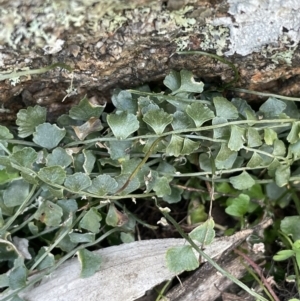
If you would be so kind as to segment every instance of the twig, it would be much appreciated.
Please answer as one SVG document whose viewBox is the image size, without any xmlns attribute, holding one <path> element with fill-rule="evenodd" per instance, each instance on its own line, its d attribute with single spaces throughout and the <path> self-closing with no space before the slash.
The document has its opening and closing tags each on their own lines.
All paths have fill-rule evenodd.
<svg viewBox="0 0 300 301">
<path fill-rule="evenodd" d="M 233 251 L 238 255 L 244 258 L 255 271 L 259 276 L 263 283 L 270 293 L 274 299 L 276 301 L 280 301 L 265 277 L 264 278 L 263 272 L 259 266 L 250 258 L 247 255 L 236 249 Z"/>
</svg>

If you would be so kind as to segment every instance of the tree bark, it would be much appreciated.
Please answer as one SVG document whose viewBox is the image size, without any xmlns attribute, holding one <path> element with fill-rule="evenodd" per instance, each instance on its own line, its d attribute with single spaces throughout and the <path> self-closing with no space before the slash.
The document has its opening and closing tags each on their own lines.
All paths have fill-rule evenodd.
<svg viewBox="0 0 300 301">
<path fill-rule="evenodd" d="M 178 55 L 176 50 L 199 50 L 219 55 L 235 65 L 240 76 L 234 87 L 294 96 L 299 96 L 300 50 L 298 44 L 300 37 L 297 33 L 300 27 L 300 7 L 290 7 L 287 1 L 282 1 L 281 7 L 276 0 L 259 1 L 255 4 L 243 4 L 245 1 L 205 0 L 171 0 L 167 1 L 133 0 L 72 1 L 69 5 L 60 0 L 45 3 L 39 0 L 15 1 L 1 0 L 0 24 L 5 27 L 0 32 L 0 67 L 3 75 L 13 71 L 37 69 L 59 62 L 68 65 L 73 69 L 73 74 L 61 68 L 55 68 L 43 74 L 22 76 L 17 80 L 7 79 L 0 81 L 0 102 L 2 106 L 0 114 L 0 121 L 14 120 L 18 109 L 37 104 L 48 107 L 51 119 L 56 118 L 85 95 L 100 103 L 109 101 L 111 90 L 116 87 L 125 88 L 135 87 L 145 83 L 161 81 L 173 69 L 177 70 L 186 69 L 191 70 L 200 80 L 230 82 L 233 77 L 233 70 L 229 65 L 207 55 Z"/>
</svg>

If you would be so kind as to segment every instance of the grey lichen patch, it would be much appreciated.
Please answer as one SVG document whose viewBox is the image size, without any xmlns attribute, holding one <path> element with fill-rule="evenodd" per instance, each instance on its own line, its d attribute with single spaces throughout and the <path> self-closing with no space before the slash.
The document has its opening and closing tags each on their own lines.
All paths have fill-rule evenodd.
<svg viewBox="0 0 300 301">
<path fill-rule="evenodd" d="M 103 54 L 107 52 L 102 48 L 103 44 L 114 36 L 117 30 L 125 24 L 124 33 L 128 37 L 132 35 L 144 35 L 152 32 L 160 36 L 165 35 L 167 39 L 180 32 L 186 33 L 194 31 L 196 27 L 196 19 L 187 16 L 193 11 L 194 6 L 183 6 L 176 10 L 169 10 L 159 1 L 147 1 L 145 5 L 141 5 L 141 1 L 105 0 L 100 1 L 90 0 L 81 0 L 65 1 L 57 0 L 40 2 L 39 0 L 15 0 L 13 6 L 8 0 L 0 11 L 0 44 L 26 53 L 30 50 L 42 49 L 45 54 L 56 54 L 64 50 L 69 52 L 69 43 L 70 39 L 75 46 L 96 44 L 97 49 Z M 108 53 L 117 58 L 122 41 L 115 45 Z M 6 67 L 1 57 L 0 57 L 0 66 Z"/>
<path fill-rule="evenodd" d="M 16 0 L 13 6 L 9 1 L 0 12 L 0 43 L 7 49 L 14 49 L 27 54 L 29 59 L 38 50 L 42 50 L 44 55 L 55 55 L 60 53 L 76 57 L 80 55 L 83 60 L 87 49 L 95 51 L 97 57 L 108 54 L 111 62 L 121 59 L 124 46 L 129 47 L 135 45 L 142 40 L 142 36 L 148 34 L 172 40 L 176 38 L 181 50 L 188 46 L 187 41 L 187 33 L 192 32 L 199 28 L 195 19 L 188 16 L 193 12 L 194 6 L 183 6 L 176 10 L 168 10 L 161 1 L 146 1 L 144 6 L 141 1 L 105 0 L 100 1 L 86 0 L 63 1 L 59 0 L 40 2 L 39 0 L 27 1 Z M 0 56 L 0 67 L 6 68 L 5 57 Z M 117 31 L 122 26 L 122 38 Z M 17 61 L 14 68 L 21 68 Z"/>
<path fill-rule="evenodd" d="M 229 8 L 228 13 L 233 17 L 216 18 L 210 22 L 215 26 L 220 25 L 227 26 L 230 30 L 230 41 L 229 50 L 224 55 L 231 55 L 235 53 L 243 55 L 247 55 L 253 52 L 260 52 L 263 46 L 270 45 L 268 44 L 278 45 L 283 35 L 286 34 L 292 42 L 297 44 L 300 40 L 300 17 L 300 2 L 297 0 L 253 0 L 249 1 L 239 0 L 228 0 Z"/>
<path fill-rule="evenodd" d="M 190 43 L 190 38 L 187 36 L 183 36 L 185 37 L 180 37 L 176 38 L 173 40 L 176 44 L 177 45 L 176 50 L 177 51 L 182 51 L 188 48 Z"/>
<path fill-rule="evenodd" d="M 85 35 L 90 34 L 83 31 L 87 29 L 95 34 L 95 37 L 103 37 L 113 32 L 123 24 L 126 20 L 121 11 L 125 9 L 131 9 L 133 5 L 131 1 L 113 0 L 104 0 L 100 1 L 86 0 L 60 1 L 62 0 L 44 1 L 35 0 L 31 1 L 16 0 L 12 6 L 10 2 L 2 5 L 0 12 L 0 44 L 9 46 L 13 48 L 24 49 L 25 51 L 29 49 L 46 47 L 48 49 L 53 47 L 57 50 L 63 43 L 58 40 L 63 32 L 67 31 L 74 27 L 79 37 L 84 40 Z"/>
<path fill-rule="evenodd" d="M 195 23 L 196 25 L 196 21 L 194 18 L 186 17 L 186 13 L 187 13 L 193 10 L 195 8 L 192 6 L 187 6 L 178 10 L 172 11 L 170 14 L 170 18 L 175 21 L 176 25 L 181 26 L 179 27 L 184 28 L 184 30 L 188 32 L 193 30 Z"/>
<path fill-rule="evenodd" d="M 215 50 L 217 55 L 222 56 L 223 56 L 223 52 L 227 47 L 229 36 L 229 30 L 227 27 L 221 26 L 215 26 L 208 24 L 208 25 L 204 27 L 201 31 L 204 37 L 203 41 L 201 43 L 201 48 L 206 51 L 207 50 Z"/>
<path fill-rule="evenodd" d="M 281 63 L 284 63 L 291 66 L 294 53 L 297 47 L 297 43 L 293 42 L 285 33 L 284 35 L 280 37 L 278 42 L 275 44 L 271 44 L 263 47 L 261 51 L 261 54 L 266 58 L 271 59 L 274 64 L 277 65 Z"/>
</svg>

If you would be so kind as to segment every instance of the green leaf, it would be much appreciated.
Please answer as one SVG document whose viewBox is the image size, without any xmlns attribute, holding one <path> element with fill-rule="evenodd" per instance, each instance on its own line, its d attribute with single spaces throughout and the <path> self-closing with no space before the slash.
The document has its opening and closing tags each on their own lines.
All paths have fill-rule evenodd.
<svg viewBox="0 0 300 301">
<path fill-rule="evenodd" d="M 172 95 L 179 94 L 177 93 L 183 92 L 198 93 L 202 93 L 203 91 L 204 84 L 201 82 L 197 82 L 194 80 L 192 72 L 187 70 L 181 70 L 180 73 L 180 87 L 172 92 Z M 174 83 L 170 85 L 173 87 L 175 87 L 176 84 Z M 174 82 L 176 81 L 176 77 L 173 81 Z M 169 85 L 170 81 L 170 79 L 168 82 Z M 166 84 L 165 82 L 164 80 L 164 84 Z"/>
<path fill-rule="evenodd" d="M 87 278 L 92 276 L 100 269 L 102 261 L 100 254 L 97 254 L 92 252 L 85 249 L 82 249 L 78 251 L 78 258 L 81 265 L 81 270 L 80 277 L 83 278 Z"/>
<path fill-rule="evenodd" d="M 246 110 L 245 112 L 246 114 L 246 119 L 250 121 L 250 120 L 254 120 L 256 121 L 257 119 L 256 114 L 251 111 Z M 248 123 L 249 125 L 253 124 L 255 124 L 250 122 Z"/>
<path fill-rule="evenodd" d="M 219 117 L 221 117 L 227 119 L 237 119 L 238 117 L 238 111 L 236 107 L 224 97 L 215 97 L 214 96 L 213 101 L 216 111 L 216 115 Z"/>
<path fill-rule="evenodd" d="M 297 265 L 299 270 L 300 266 L 300 253 L 299 248 L 298 248 L 295 254 Z M 294 245 L 298 243 L 300 241 L 298 241 L 294 243 Z"/>
<path fill-rule="evenodd" d="M 46 257 L 38 264 L 37 269 L 38 270 L 42 270 L 49 267 L 54 266 L 55 262 L 55 260 L 54 255 L 48 252 L 47 249 L 49 248 L 45 247 L 42 247 L 39 251 L 34 260 L 36 263 L 39 259 L 41 257 L 46 253 L 47 253 Z"/>
<path fill-rule="evenodd" d="M 285 166 L 283 165 L 279 165 L 281 166 L 277 167 L 275 174 L 275 180 L 276 184 L 280 187 L 282 187 L 288 184 L 291 174 L 290 167 L 289 165 Z"/>
<path fill-rule="evenodd" d="M 297 253 L 299 253 L 300 249 L 300 240 L 298 240 L 294 242 L 293 245 L 292 249 Z"/>
<path fill-rule="evenodd" d="M 76 243 L 71 242 L 70 238 L 67 234 L 66 236 L 64 236 L 62 240 L 60 240 L 57 246 L 58 247 L 63 251 L 69 253 L 67 252 L 71 252 L 77 245 Z M 63 231 L 63 228 L 61 228 L 61 231 Z"/>
<path fill-rule="evenodd" d="M 40 205 L 38 209 L 34 214 L 34 218 L 44 223 L 49 227 L 56 227 L 60 225 L 62 216 L 63 214 L 62 208 L 56 204 L 50 201 L 43 201 Z"/>
<path fill-rule="evenodd" d="M 94 117 L 99 118 L 103 111 L 105 107 L 105 105 L 101 106 L 101 105 L 94 104 L 91 102 L 85 97 L 79 102 L 79 104 L 72 107 L 69 112 L 69 116 L 74 119 L 78 120 L 87 121 L 91 118 Z"/>
<path fill-rule="evenodd" d="M 27 276 L 27 272 L 28 272 L 25 266 L 23 265 L 15 267 L 10 271 L 9 276 L 9 287 L 11 290 L 15 290 L 20 288 L 25 287 L 26 283 Z"/>
<path fill-rule="evenodd" d="M 244 138 L 245 130 L 245 129 L 235 125 L 232 125 L 231 128 L 230 138 L 228 143 L 228 147 L 233 151 L 238 151 L 242 148 L 245 141 L 245 136 Z"/>
<path fill-rule="evenodd" d="M 300 113 L 296 104 L 296 102 L 287 100 L 283 100 L 286 105 L 286 109 L 284 111 L 285 114 L 291 118 L 298 119 L 300 118 Z"/>
<path fill-rule="evenodd" d="M 74 243 L 85 243 L 94 242 L 95 240 L 95 234 L 93 233 L 74 233 L 74 232 L 69 234 L 70 240 Z"/>
<path fill-rule="evenodd" d="M 184 271 L 191 271 L 199 267 L 199 262 L 193 251 L 192 247 L 187 245 L 185 246 L 181 246 L 173 247 L 168 249 L 166 255 L 166 263 L 169 270 L 174 273 L 179 274 L 183 272 Z"/>
<path fill-rule="evenodd" d="M 262 185 L 260 184 L 255 184 L 244 193 L 250 197 L 250 201 L 252 199 L 256 199 L 263 200 L 267 197 L 266 196 L 262 188 Z"/>
<path fill-rule="evenodd" d="M 29 147 L 25 147 L 18 151 L 17 151 L 10 156 L 10 159 L 15 163 L 22 166 L 29 168 L 31 168 L 33 163 L 36 162 L 38 155 L 36 151 L 33 148 Z"/>
<path fill-rule="evenodd" d="M 141 162 L 143 160 L 139 158 L 130 158 L 132 159 L 122 161 L 121 164 L 121 174 L 131 174 L 137 167 Z M 142 177 L 142 181 L 144 179 L 143 175 Z M 140 169 L 138 173 L 142 170 Z"/>
<path fill-rule="evenodd" d="M 151 100 L 149 96 L 146 97 L 139 97 L 138 100 L 138 107 L 143 116 L 144 115 L 145 115 L 148 111 L 153 110 L 159 109 L 159 106 L 152 100 Z"/>
<path fill-rule="evenodd" d="M 0 185 L 4 184 L 8 182 L 10 182 L 14 179 L 19 177 L 19 173 L 18 172 L 12 173 L 8 173 L 6 169 L 2 169 L 4 170 L 0 170 Z"/>
<path fill-rule="evenodd" d="M 123 113 L 115 114 L 111 114 L 107 116 L 107 121 L 115 136 L 116 137 L 120 139 L 125 139 L 131 134 L 138 130 L 139 126 L 139 123 L 136 116 L 130 113 L 126 112 L 121 112 Z"/>
<path fill-rule="evenodd" d="M 127 215 L 123 214 L 118 210 L 117 209 L 113 203 L 111 203 L 105 220 L 107 225 L 114 227 L 119 227 L 121 226 L 128 221 L 128 219 Z"/>
<path fill-rule="evenodd" d="M 231 203 L 225 210 L 226 213 L 233 216 L 238 217 L 243 217 L 248 211 L 249 206 L 250 198 L 249 196 L 244 194 L 240 194 L 237 198 L 231 199 L 230 202 Z"/>
<path fill-rule="evenodd" d="M 232 187 L 228 182 L 222 182 L 220 183 L 216 183 L 216 191 L 224 194 L 236 194 L 236 190 L 233 188 Z"/>
<path fill-rule="evenodd" d="M 173 156 L 178 157 L 180 155 L 183 143 L 183 138 L 177 135 L 173 135 L 172 134 L 171 139 L 166 149 L 166 153 L 170 156 Z"/>
<path fill-rule="evenodd" d="M 39 230 L 39 229 L 35 224 L 34 222 L 29 222 L 28 224 L 28 228 L 31 234 L 34 235 L 38 234 Z"/>
<path fill-rule="evenodd" d="M 74 126 L 78 126 L 82 125 L 82 121 L 78 120 L 76 120 L 72 119 L 69 115 L 65 114 L 63 114 L 59 116 L 56 121 L 57 121 L 57 125 L 62 128 L 69 128 Z M 72 135 L 74 135 L 73 131 L 71 131 Z"/>
<path fill-rule="evenodd" d="M 51 125 L 50 123 L 45 123 L 38 125 L 36 128 L 36 130 L 33 135 L 33 141 L 37 144 L 45 148 L 50 149 L 51 149 L 57 146 L 64 137 L 66 133 L 66 130 L 60 128 L 55 125 Z"/>
<path fill-rule="evenodd" d="M 173 119 L 172 115 L 171 115 L 167 113 L 162 109 L 158 109 L 160 110 L 153 110 L 149 111 L 144 115 L 143 120 L 146 123 L 153 129 L 155 133 L 159 135 L 162 134 L 167 125 L 171 123 Z"/>
<path fill-rule="evenodd" d="M 186 112 L 178 111 L 176 111 L 173 115 L 173 120 L 171 124 L 173 128 L 173 130 L 178 130 L 191 128 L 193 126 L 193 122 Z"/>
<path fill-rule="evenodd" d="M 262 145 L 262 139 L 258 131 L 258 130 L 255 129 L 250 127 L 247 131 L 247 138 L 248 146 L 251 147 L 257 147 L 261 145 Z"/>
<path fill-rule="evenodd" d="M 151 148 L 151 153 L 154 154 L 158 152 L 165 152 L 165 141 L 162 141 L 162 140 L 155 144 L 154 148 L 153 145 L 153 144 L 157 138 L 153 137 L 155 138 L 151 138 L 147 139 L 142 151 L 146 154 Z M 141 142 L 143 143 L 142 140 Z"/>
<path fill-rule="evenodd" d="M 188 105 L 186 109 L 186 113 L 192 118 L 197 128 L 198 127 L 199 127 L 204 123 L 209 120 L 213 119 L 215 116 L 212 110 L 200 103 L 196 102 L 189 105 Z"/>
<path fill-rule="evenodd" d="M 165 160 L 160 162 L 156 170 L 159 173 L 164 173 L 164 175 L 169 181 L 173 180 L 173 175 L 176 171 L 176 169 L 173 165 L 168 163 Z"/>
<path fill-rule="evenodd" d="M 36 126 L 37 126 L 45 122 L 46 120 L 47 109 L 37 105 L 34 107 L 29 107 L 26 109 L 22 109 L 17 113 L 17 117 L 16 124 L 19 126 L 18 129 L 19 134 L 17 135 L 21 138 L 24 138 L 30 136 L 35 130 Z"/>
<path fill-rule="evenodd" d="M 208 154 L 206 153 L 201 153 L 199 156 L 199 162 L 200 168 L 204 171 L 212 172 L 210 171 L 212 171 L 211 160 Z M 218 166 L 217 168 L 219 168 Z"/>
<path fill-rule="evenodd" d="M 282 101 L 272 97 L 270 97 L 270 98 L 260 106 L 259 111 L 263 113 L 265 118 L 271 118 L 269 119 L 276 117 L 283 112 L 286 108 L 286 104 Z"/>
<path fill-rule="evenodd" d="M 170 72 L 165 78 L 163 82 L 165 86 L 169 88 L 171 91 L 175 91 L 179 89 L 181 82 L 180 76 L 179 72 L 172 70 Z"/>
<path fill-rule="evenodd" d="M 170 180 L 167 177 L 163 176 L 156 179 L 153 189 L 158 197 L 162 197 L 166 195 L 170 195 L 171 193 L 171 188 L 169 184 Z"/>
<path fill-rule="evenodd" d="M 121 165 L 122 172 L 120 173 L 123 174 L 132 174 L 134 171 L 138 166 L 141 163 L 142 159 L 136 158 L 131 158 L 133 159 L 123 161 Z M 145 176 L 146 178 L 150 171 L 150 167 L 144 164 L 139 169 L 136 175 L 135 175 L 140 183 L 144 183 L 145 179 Z"/>
<path fill-rule="evenodd" d="M 108 153 L 109 153 L 112 160 L 121 160 L 129 159 L 129 155 L 128 154 L 130 149 L 132 145 L 132 141 L 128 140 L 123 140 L 125 141 L 110 141 L 107 143 L 108 147 Z"/>
<path fill-rule="evenodd" d="M 264 130 L 264 139 L 267 145 L 273 145 L 273 142 L 279 138 L 277 138 L 277 134 L 273 129 L 267 128 L 265 129 Z"/>
<path fill-rule="evenodd" d="M 171 187 L 171 193 L 163 196 L 163 200 L 168 203 L 171 204 L 180 202 L 182 198 L 183 189 L 182 189 L 178 187 Z"/>
<path fill-rule="evenodd" d="M 110 176 L 106 174 L 102 175 L 100 175 L 95 178 L 92 181 L 92 185 L 86 190 L 89 192 L 94 194 L 98 196 L 103 196 L 107 194 L 111 194 L 115 192 L 116 192 L 118 185 L 117 181 Z"/>
<path fill-rule="evenodd" d="M 141 109 L 142 115 L 146 115 L 146 113 L 148 113 L 150 111 L 160 110 L 160 108 L 157 104 L 151 103 L 149 105 L 144 107 Z"/>
<path fill-rule="evenodd" d="M 279 161 L 277 160 L 279 159 L 274 158 L 274 159 L 268 167 L 268 175 L 273 178 L 275 177 L 275 173 L 277 168 L 281 165 Z"/>
<path fill-rule="evenodd" d="M 296 160 L 300 158 L 300 139 L 299 141 L 293 144 L 290 144 L 289 146 L 289 150 L 294 157 L 295 161 Z"/>
<path fill-rule="evenodd" d="M 135 241 L 135 238 L 133 234 L 132 233 L 128 233 L 122 232 L 120 234 L 120 238 L 123 243 L 130 243 Z"/>
<path fill-rule="evenodd" d="M 78 206 L 76 200 L 72 199 L 62 199 L 57 201 L 57 205 L 58 205 L 62 208 L 63 212 L 63 220 L 67 220 L 70 216 L 71 214 L 74 215 L 76 214 L 74 213 L 78 210 Z"/>
<path fill-rule="evenodd" d="M 207 245 L 211 244 L 215 236 L 214 226 L 215 224 L 213 219 L 211 218 L 208 219 L 208 220 L 203 223 L 199 226 L 192 230 L 189 234 L 190 238 L 199 242 L 203 245 Z"/>
<path fill-rule="evenodd" d="M 126 187 L 125 189 L 120 192 L 120 195 L 125 195 L 130 193 L 136 190 L 140 187 L 140 183 L 137 177 L 134 177 L 129 183 Z M 122 188 L 129 178 L 131 174 L 122 174 L 118 176 L 114 179 L 118 182 L 118 190 Z"/>
<path fill-rule="evenodd" d="M 35 173 L 31 173 L 23 172 L 23 170 L 20 174 L 23 179 L 24 180 L 30 184 L 35 184 L 33 185 L 39 184 L 39 182 L 36 174 Z"/>
<path fill-rule="evenodd" d="M 229 180 L 235 189 L 242 190 L 247 189 L 253 186 L 255 183 L 254 179 L 245 171 L 243 171 L 240 175 L 232 177 L 231 176 Z"/>
<path fill-rule="evenodd" d="M 272 156 L 270 156 L 260 153 L 261 158 L 262 156 L 263 161 L 262 165 L 267 165 L 271 164 L 271 163 L 273 160 Z M 264 144 L 257 149 L 267 153 L 272 154 L 274 149 L 274 148 L 265 144 Z"/>
<path fill-rule="evenodd" d="M 300 221 L 300 216 L 288 216 L 282 219 L 280 226 L 281 231 L 285 233 L 288 237 L 289 236 L 291 235 L 294 241 L 300 240 L 300 233 L 299 229 Z"/>
<path fill-rule="evenodd" d="M 294 256 L 295 252 L 292 250 L 283 250 L 278 252 L 273 256 L 273 260 L 278 261 L 282 261 L 287 259 L 293 256 Z"/>
<path fill-rule="evenodd" d="M 64 183 L 64 186 L 69 189 L 75 192 L 78 192 L 83 190 L 90 186 L 91 186 L 92 183 L 88 175 L 85 174 L 80 172 L 78 172 L 71 175 L 67 175 L 66 179 Z"/>
<path fill-rule="evenodd" d="M 6 167 L 7 168 L 11 168 L 11 161 L 7 156 L 1 155 L 0 156 L 0 168 L 1 170 Z"/>
<path fill-rule="evenodd" d="M 227 143 L 223 143 L 222 142 L 221 147 L 215 159 L 215 165 L 217 169 L 231 169 L 237 157 L 237 152 L 230 150 L 226 144 Z"/>
<path fill-rule="evenodd" d="M 9 278 L 7 274 L 1 274 L 0 277 L 0 288 L 8 287 L 9 285 Z"/>
<path fill-rule="evenodd" d="M 197 199 L 191 199 L 189 203 L 188 210 L 187 221 L 189 225 L 194 225 L 206 221 L 208 217 L 208 214 L 206 213 L 206 209 L 204 205 L 200 203 L 201 202 Z"/>
<path fill-rule="evenodd" d="M 195 142 L 187 138 L 183 138 L 177 135 L 172 135 L 169 143 L 166 149 L 166 152 L 168 155 L 177 157 L 181 155 L 186 155 L 190 154 L 196 150 L 199 146 L 199 142 Z"/>
<path fill-rule="evenodd" d="M 212 119 L 212 125 L 224 124 L 224 126 L 222 127 L 213 129 L 213 138 L 228 138 L 230 135 L 230 129 L 227 125 L 226 127 L 226 123 L 228 123 L 228 120 L 222 117 L 216 117 Z"/>
<path fill-rule="evenodd" d="M 12 135 L 7 127 L 0 125 L 0 140 L 8 140 L 13 139 L 13 135 Z"/>
<path fill-rule="evenodd" d="M 181 155 L 186 156 L 184 155 L 188 155 L 192 153 L 199 148 L 200 143 L 196 141 L 192 141 L 192 140 L 188 138 L 184 138 L 182 147 L 181 151 Z"/>
<path fill-rule="evenodd" d="M 63 168 L 65 168 L 71 164 L 72 162 L 72 156 L 69 155 L 66 150 L 60 147 L 58 147 L 54 149 L 51 154 L 48 154 L 46 161 L 47 166 L 56 166 L 54 165 L 60 166 Z"/>
<path fill-rule="evenodd" d="M 239 98 L 233 98 L 231 102 L 237 109 L 239 114 L 240 114 L 244 117 L 248 119 L 249 119 L 248 117 L 252 116 L 253 117 L 255 116 L 255 112 L 247 102 L 246 100 Z M 255 119 L 256 118 L 249 118 L 251 119 Z"/>
<path fill-rule="evenodd" d="M 39 170 L 38 175 L 41 180 L 47 183 L 59 184 L 59 185 L 63 183 L 66 177 L 66 173 L 64 169 L 60 166 L 51 166 L 49 167 L 45 167 Z"/>
<path fill-rule="evenodd" d="M 112 102 L 117 109 L 121 111 L 126 111 L 129 113 L 136 114 L 137 110 L 137 104 L 136 100 L 133 100 L 130 92 L 123 90 L 115 90 L 113 93 L 112 98 Z"/>
<path fill-rule="evenodd" d="M 288 136 L 287 137 L 287 141 L 291 143 L 292 144 L 293 144 L 299 141 L 299 135 L 300 127 L 299 129 L 300 122 L 293 122 L 292 127 Z"/>
<path fill-rule="evenodd" d="M 18 180 L 13 180 L 4 191 L 3 196 L 4 204 L 8 207 L 14 207 L 22 204 L 25 200 L 29 193 L 29 184 L 22 179 Z"/>
<path fill-rule="evenodd" d="M 274 141 L 274 147 L 273 154 L 276 156 L 284 156 L 286 153 L 286 148 L 284 142 L 282 140 L 278 140 L 278 139 Z"/>
<path fill-rule="evenodd" d="M 84 216 L 81 220 L 79 224 L 80 228 L 86 229 L 87 230 L 93 233 L 99 233 L 100 225 L 100 221 L 102 220 L 102 216 L 101 215 L 97 210 L 97 209 L 93 207 L 89 209 L 89 210 Z"/>
<path fill-rule="evenodd" d="M 262 164 L 263 160 L 261 157 L 257 152 L 253 152 L 253 154 L 250 160 L 249 161 L 248 160 L 247 167 L 252 168 L 254 168 L 260 166 Z"/>
<path fill-rule="evenodd" d="M 10 160 L 10 158 L 8 161 L 9 165 L 4 162 L 5 165 L 7 170 L 10 172 L 15 172 L 15 170 L 33 175 L 35 173 L 32 168 L 32 167 L 30 168 L 22 166 L 17 163 L 14 162 L 14 160 Z"/>
</svg>

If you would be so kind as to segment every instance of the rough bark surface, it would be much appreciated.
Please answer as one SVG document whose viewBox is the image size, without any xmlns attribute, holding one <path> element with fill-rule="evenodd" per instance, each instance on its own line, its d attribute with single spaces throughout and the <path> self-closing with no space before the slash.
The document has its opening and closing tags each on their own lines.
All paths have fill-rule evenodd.
<svg viewBox="0 0 300 301">
<path fill-rule="evenodd" d="M 229 7 L 228 1 L 184 0 L 155 1 L 145 0 L 124 1 L 120 0 L 103 1 L 74 1 L 67 5 L 62 1 L 43 2 L 39 0 L 15 1 L 0 0 L 1 10 L 0 23 L 5 26 L 5 30 L 0 31 L 0 72 L 4 74 L 14 71 L 30 69 L 38 69 L 58 62 L 66 64 L 74 69 L 73 75 L 60 67 L 43 74 L 21 76 L 17 81 L 8 79 L 0 81 L 0 102 L 2 106 L 0 114 L 0 121 L 14 120 L 17 110 L 23 107 L 36 104 L 48 107 L 52 119 L 56 117 L 86 95 L 101 103 L 109 100 L 111 90 L 117 87 L 124 88 L 134 87 L 150 82 L 162 80 L 171 69 L 180 70 L 185 68 L 193 71 L 195 75 L 204 80 L 219 80 L 226 82 L 232 81 L 233 73 L 230 66 L 208 56 L 176 54 L 176 50 L 200 50 L 223 55 L 229 48 L 229 32 L 226 26 L 216 24 L 225 18 L 234 22 L 234 16 L 228 13 Z M 295 96 L 300 95 L 298 82 L 300 71 L 300 49 L 295 42 L 290 60 L 278 58 L 276 64 L 270 49 L 251 53 L 245 56 L 239 54 L 227 55 L 227 59 L 237 67 L 241 78 L 234 86 L 243 88 Z M 269 42 L 277 44 L 276 50 L 283 52 L 291 49 L 291 45 L 274 41 Z M 66 90 L 70 89 L 73 76 L 73 91 L 62 104 L 62 100 L 67 94 Z"/>
</svg>

